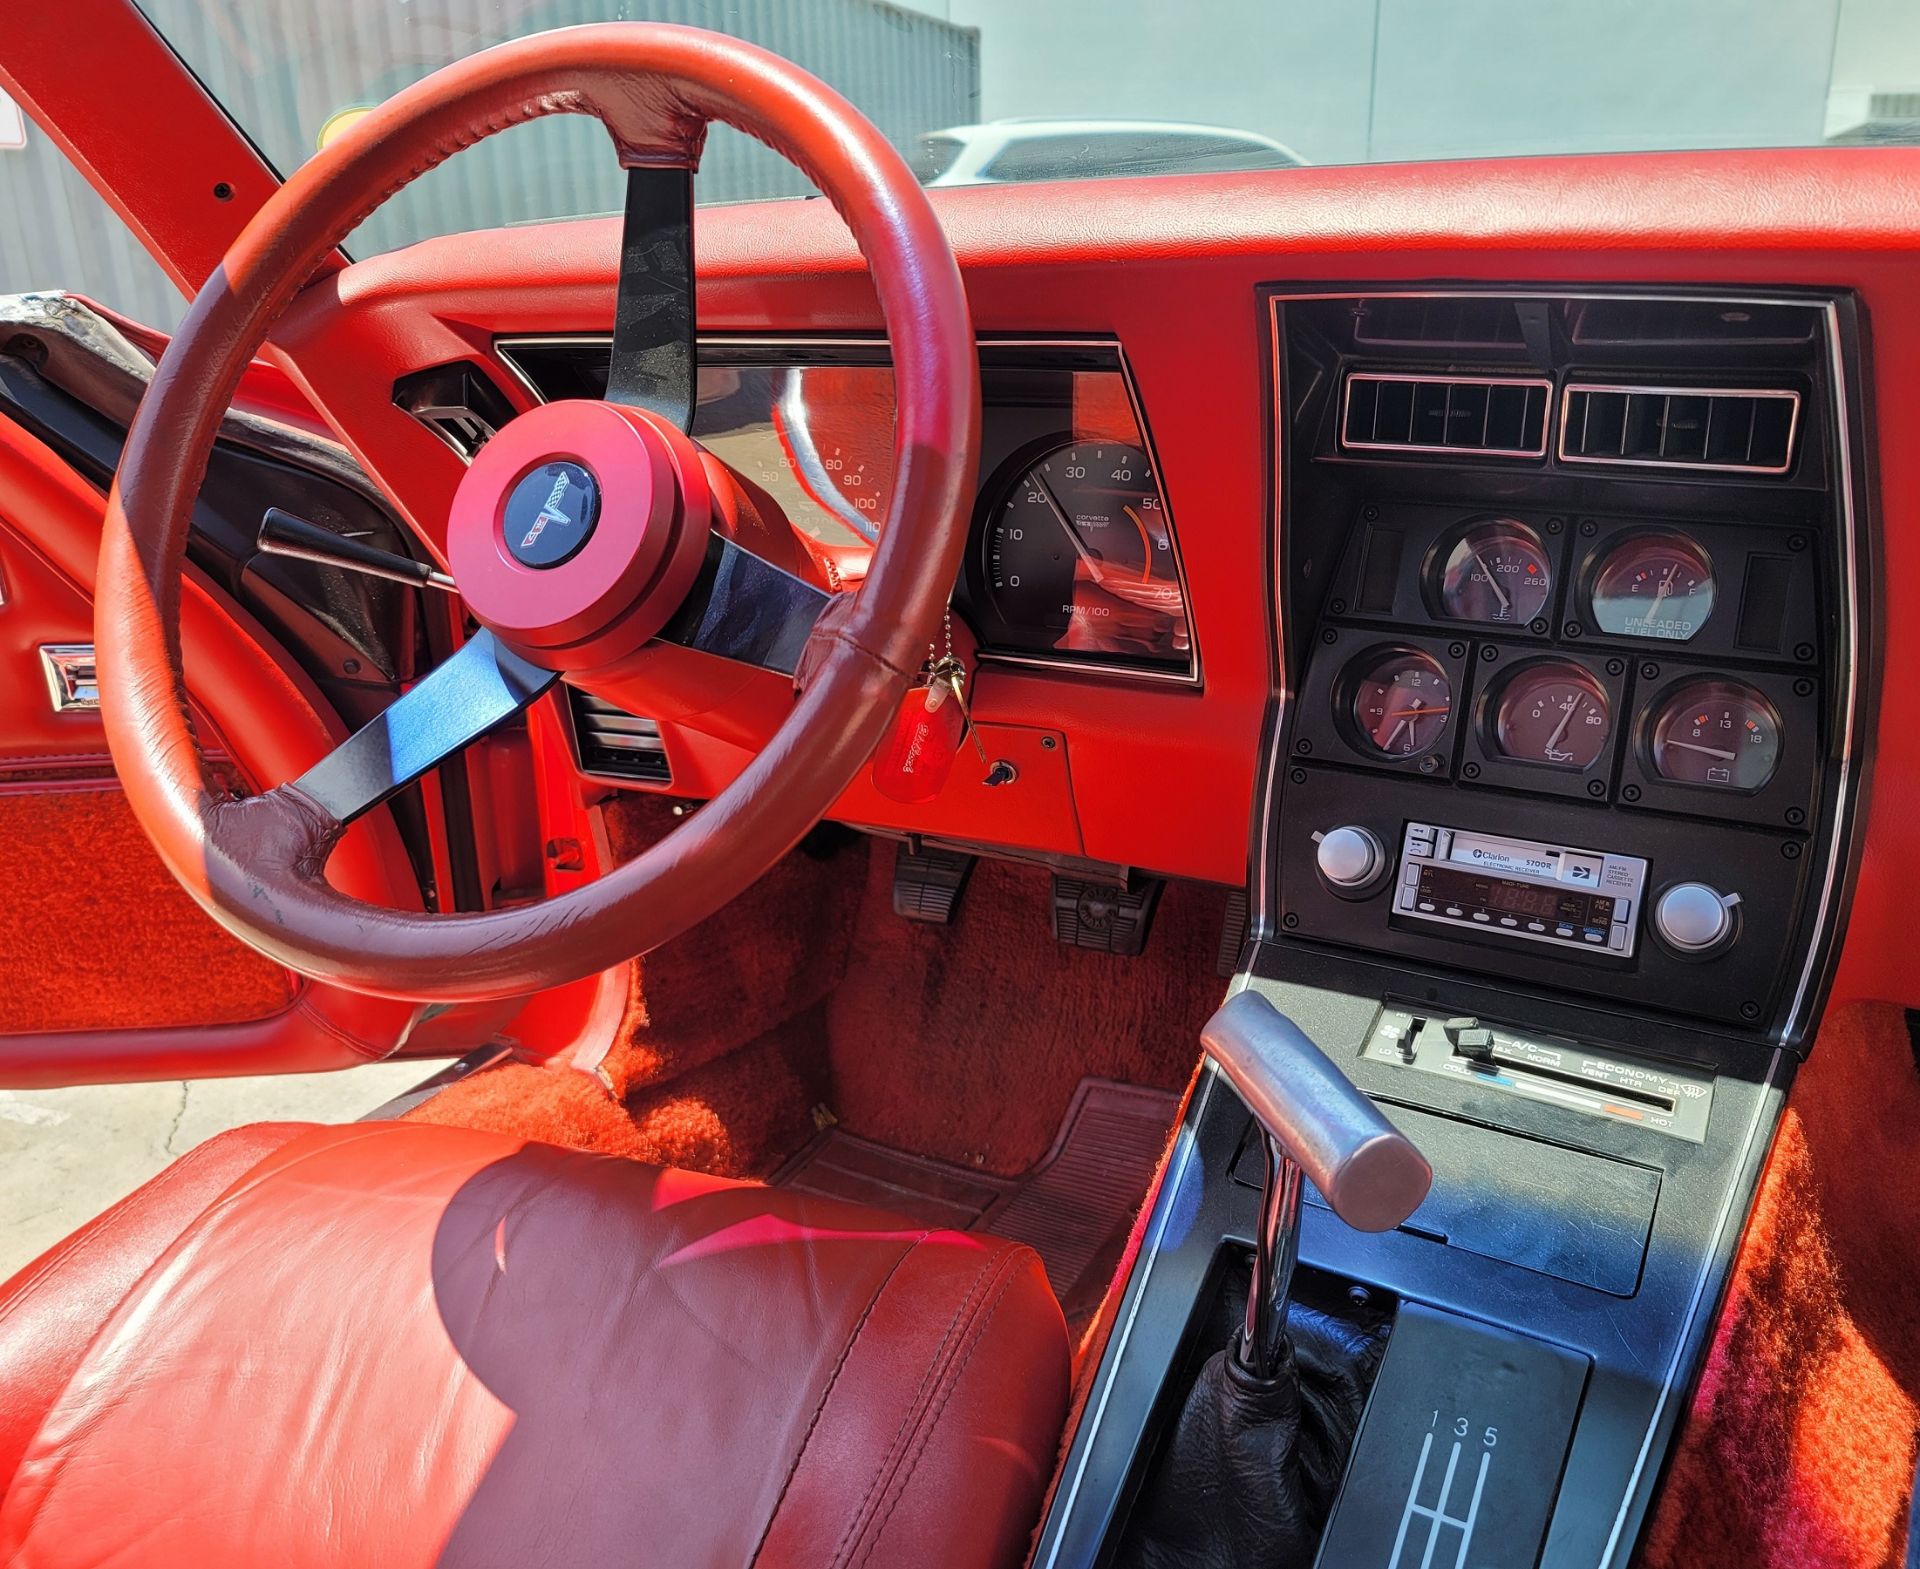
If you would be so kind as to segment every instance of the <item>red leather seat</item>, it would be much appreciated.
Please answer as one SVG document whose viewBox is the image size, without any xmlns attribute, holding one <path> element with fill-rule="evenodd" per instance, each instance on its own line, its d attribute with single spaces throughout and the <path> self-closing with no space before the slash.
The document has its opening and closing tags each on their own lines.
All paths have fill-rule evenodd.
<svg viewBox="0 0 1920 1569">
<path fill-rule="evenodd" d="M 994 1238 L 926 1230 L 867 1209 L 457 1129 L 379 1122 L 337 1128 L 265 1124 L 213 1139 L 0 1288 L 0 1561 L 40 1566 L 185 1566 L 742 1565 L 1009 1565 L 1021 1560 L 1053 1462 L 1069 1380 L 1065 1327 L 1035 1254 Z"/>
</svg>

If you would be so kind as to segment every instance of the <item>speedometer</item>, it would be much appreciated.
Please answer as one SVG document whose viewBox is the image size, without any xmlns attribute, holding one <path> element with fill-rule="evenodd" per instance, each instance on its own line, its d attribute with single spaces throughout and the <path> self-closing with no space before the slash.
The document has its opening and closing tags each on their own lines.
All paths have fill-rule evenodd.
<svg viewBox="0 0 1920 1569">
<path fill-rule="evenodd" d="M 994 640 L 1022 651 L 1130 658 L 1186 666 L 1190 648 L 1189 622 L 1173 541 L 1152 464 L 1143 449 L 1131 444 L 1086 440 L 1054 448 L 1014 467 L 1011 479 L 989 505 L 981 540 L 979 580 L 1003 633 Z"/>
</svg>

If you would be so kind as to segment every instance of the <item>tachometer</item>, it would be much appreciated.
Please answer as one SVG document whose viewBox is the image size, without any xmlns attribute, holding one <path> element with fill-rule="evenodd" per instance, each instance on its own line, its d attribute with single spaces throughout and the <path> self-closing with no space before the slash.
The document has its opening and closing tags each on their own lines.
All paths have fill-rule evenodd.
<svg viewBox="0 0 1920 1569">
<path fill-rule="evenodd" d="M 1693 539 L 1676 531 L 1634 534 L 1613 548 L 1600 564 L 1594 576 L 1591 597 L 1595 629 L 1616 636 L 1683 641 L 1691 639 L 1706 622 L 1715 605 L 1715 579 L 1707 554 Z"/>
<path fill-rule="evenodd" d="M 1350 683 L 1349 716 L 1364 750 L 1389 758 L 1411 757 L 1430 750 L 1445 733 L 1451 711 L 1451 684 L 1445 669 L 1427 653 L 1411 649 L 1391 649 L 1370 656 L 1354 670 Z"/>
<path fill-rule="evenodd" d="M 1170 532 L 1151 463 L 1139 446 L 1088 440 L 1057 448 L 1019 470 L 1010 486 L 990 507 L 981 544 L 981 579 L 993 609 L 1020 647 L 1085 655 L 1133 656 L 1185 664 L 1190 646 L 1189 622 Z"/>
<path fill-rule="evenodd" d="M 1493 722 L 1493 739 L 1498 750 L 1509 758 L 1570 770 L 1584 770 L 1599 758 L 1612 731 L 1609 697 L 1597 679 L 1581 665 L 1561 660 L 1540 660 L 1517 667 L 1502 686 Z"/>
<path fill-rule="evenodd" d="M 1491 519 L 1471 524 L 1460 533 L 1440 566 L 1435 595 L 1442 614 L 1454 619 L 1495 624 L 1525 626 L 1542 613 L 1552 588 L 1551 568 L 1543 543 L 1531 528 L 1513 519 Z"/>
<path fill-rule="evenodd" d="M 1652 762 L 1660 777 L 1678 783 L 1744 791 L 1758 790 L 1771 779 L 1778 762 L 1782 739 L 1781 717 L 1764 695 L 1741 681 L 1705 678 L 1679 689 L 1663 704 L 1650 727 Z"/>
</svg>

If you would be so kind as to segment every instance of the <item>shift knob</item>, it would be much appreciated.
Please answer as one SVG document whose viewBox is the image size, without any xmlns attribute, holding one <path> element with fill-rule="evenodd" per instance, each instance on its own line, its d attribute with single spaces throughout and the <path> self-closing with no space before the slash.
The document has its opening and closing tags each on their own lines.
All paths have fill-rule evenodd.
<svg viewBox="0 0 1920 1569">
<path fill-rule="evenodd" d="M 1316 864 L 1321 877 L 1336 891 L 1355 892 L 1365 889 L 1376 881 L 1386 867 L 1386 855 L 1377 837 L 1364 827 L 1342 826 L 1312 835 L 1316 845 Z"/>
<path fill-rule="evenodd" d="M 1424 1201 L 1432 1181 L 1431 1167 L 1418 1150 L 1294 1023 L 1257 992 L 1248 989 L 1229 998 L 1201 1030 L 1207 1054 L 1221 1067 L 1281 1155 L 1297 1163 L 1337 1216 L 1360 1231 L 1388 1231 L 1403 1222 Z"/>
</svg>

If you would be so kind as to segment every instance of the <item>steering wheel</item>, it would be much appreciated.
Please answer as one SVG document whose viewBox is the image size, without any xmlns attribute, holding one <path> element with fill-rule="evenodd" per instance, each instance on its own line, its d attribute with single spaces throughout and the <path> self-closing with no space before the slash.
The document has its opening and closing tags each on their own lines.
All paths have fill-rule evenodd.
<svg viewBox="0 0 1920 1569">
<path fill-rule="evenodd" d="M 213 917 L 242 940 L 306 976 L 375 995 L 439 1002 L 487 1001 L 564 983 L 610 967 L 680 934 L 742 891 L 820 819 L 872 753 L 935 635 L 963 551 L 980 418 L 972 326 L 958 269 L 925 195 L 881 133 L 833 89 L 776 56 L 727 36 L 666 25 L 613 22 L 526 37 L 455 63 L 398 94 L 296 171 L 247 225 L 188 310 L 131 428 L 108 508 L 97 586 L 96 640 L 105 733 L 133 810 L 172 874 Z M 188 723 L 181 670 L 180 583 L 191 512 L 220 421 L 279 313 L 378 203 L 455 152 L 499 130 L 550 113 L 588 113 L 606 125 L 630 181 L 610 398 L 545 404 L 505 426 L 468 469 L 451 508 L 447 554 L 480 632 L 299 780 L 238 800 L 214 785 Z M 680 425 L 692 407 L 691 180 L 709 123 L 718 120 L 751 134 L 799 166 L 842 213 L 871 269 L 892 347 L 897 399 L 893 489 L 868 577 L 829 603 L 712 533 L 709 469 Z M 361 903 L 327 884 L 324 863 L 346 825 L 566 678 L 589 684 L 628 667 L 665 633 L 712 654 L 793 674 L 795 701 L 769 742 L 728 788 L 659 844 L 590 885 L 525 907 L 424 916 Z"/>
</svg>

